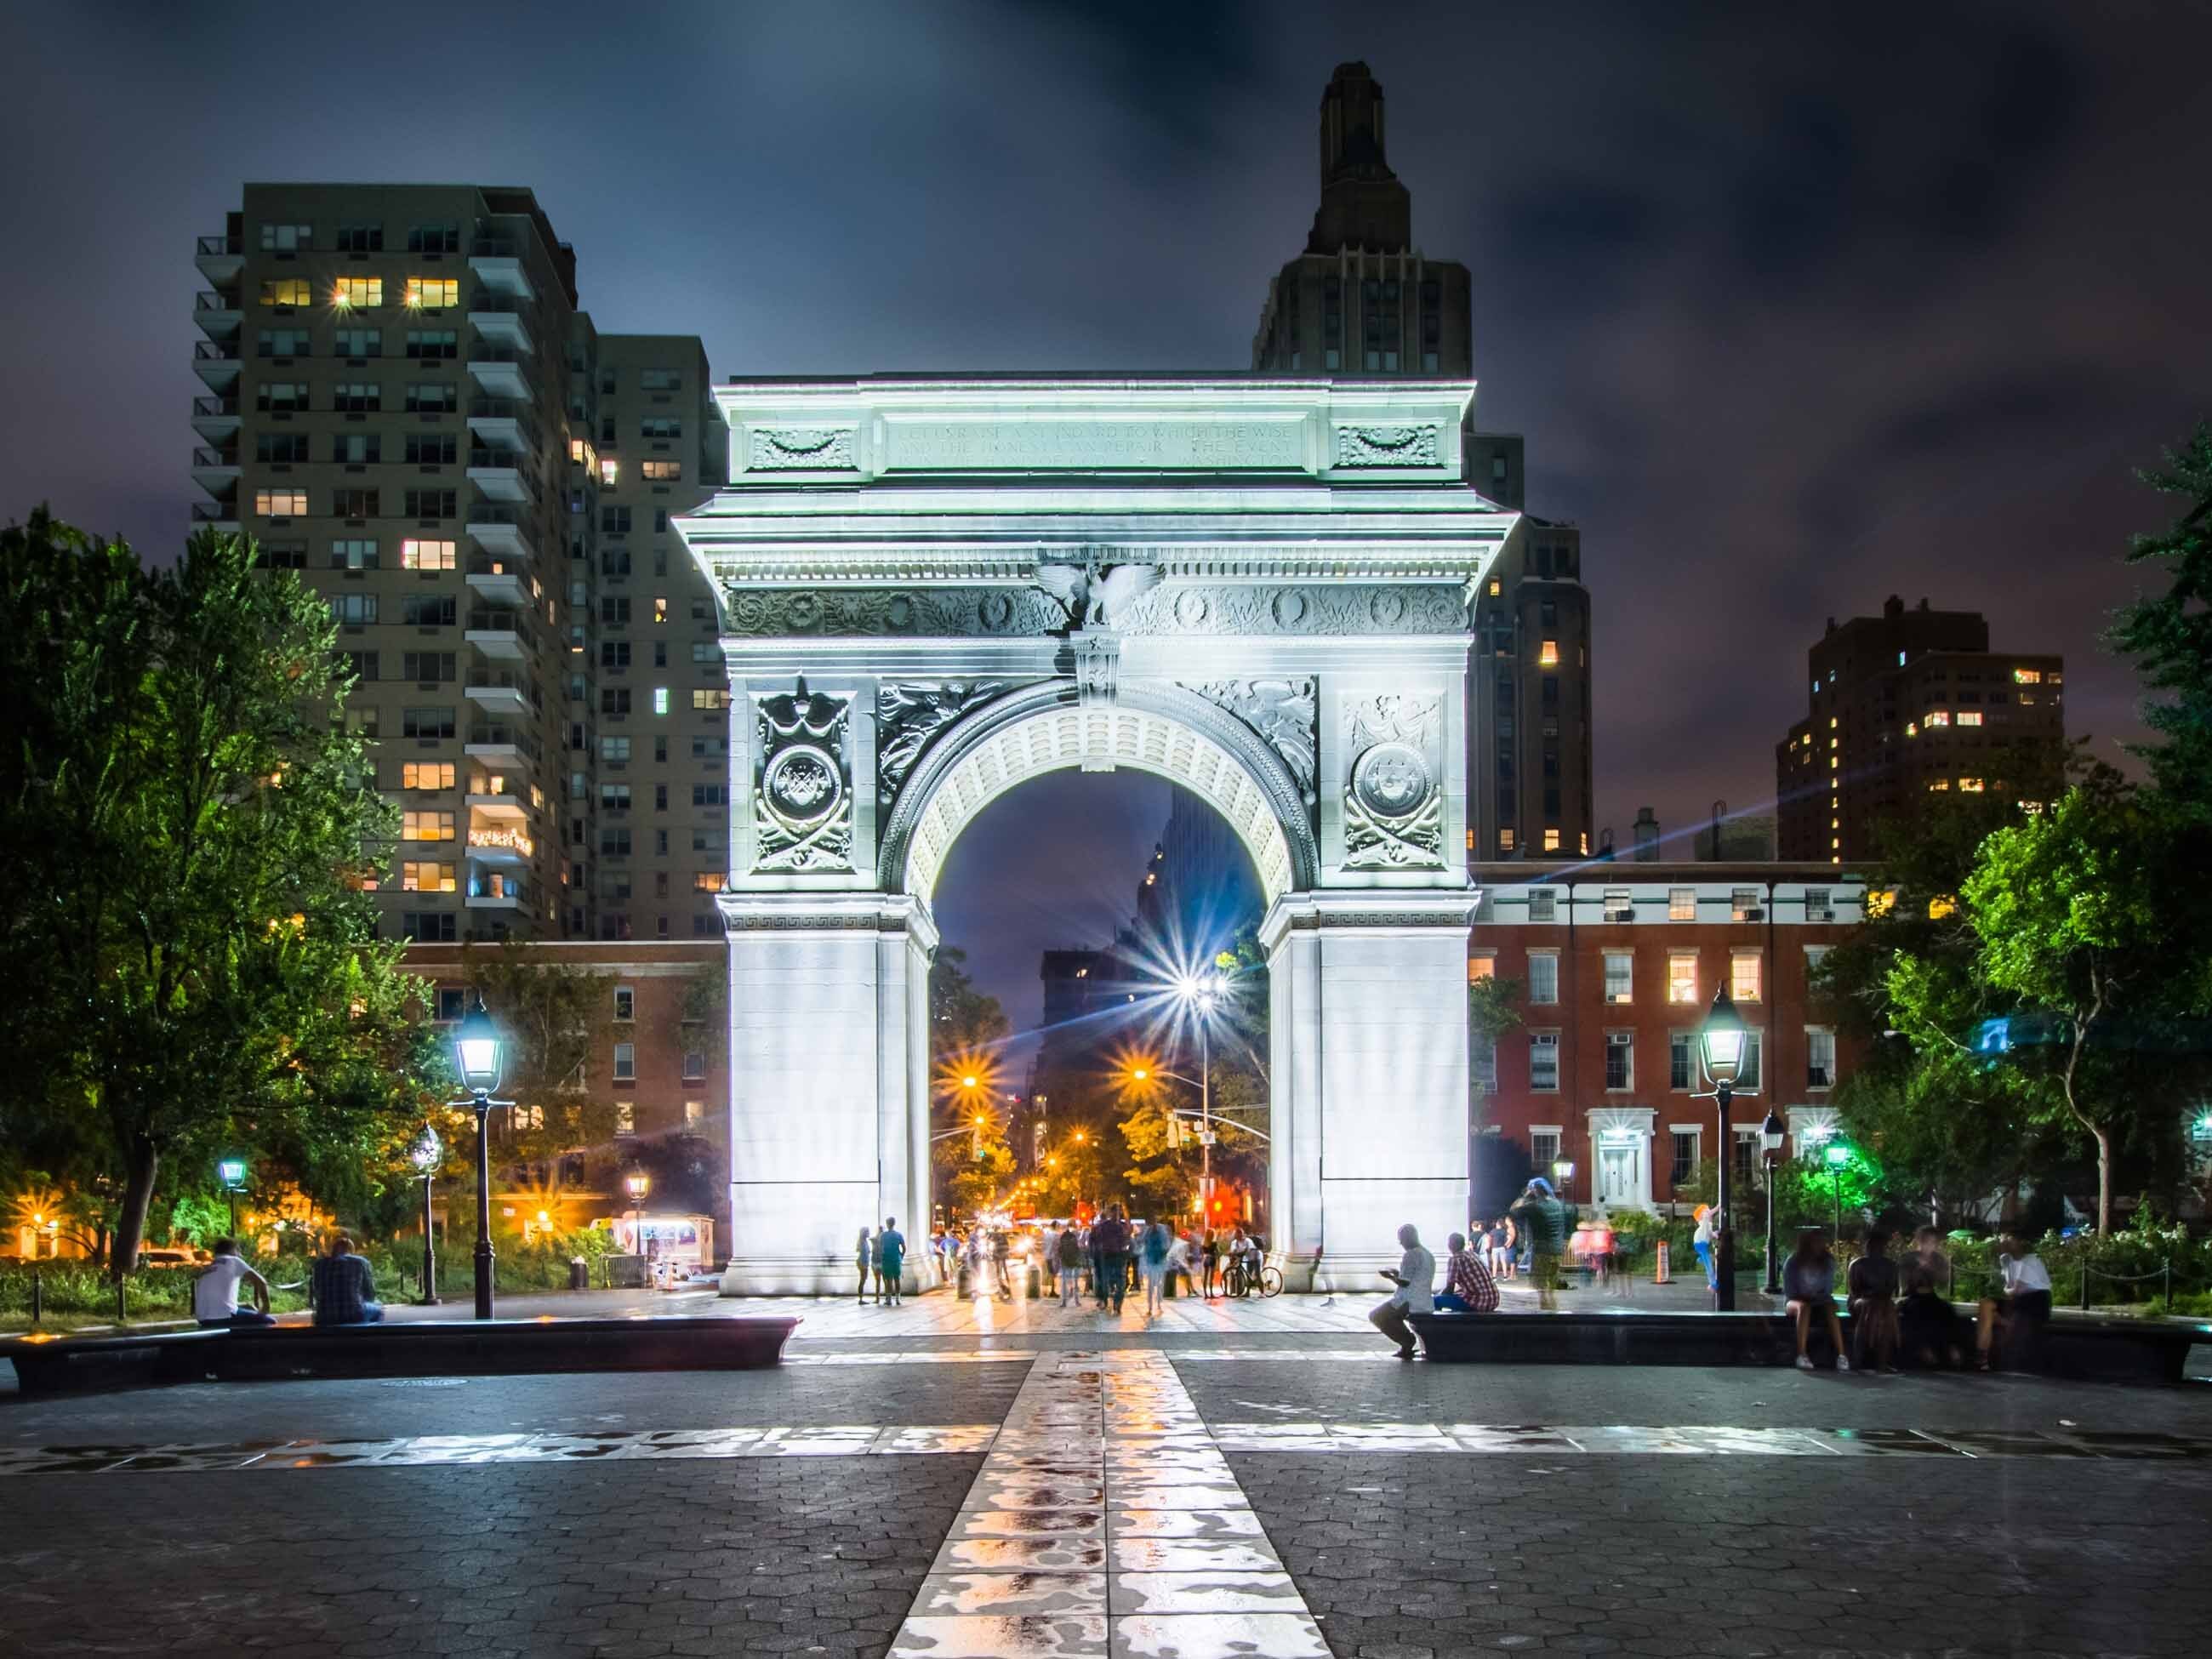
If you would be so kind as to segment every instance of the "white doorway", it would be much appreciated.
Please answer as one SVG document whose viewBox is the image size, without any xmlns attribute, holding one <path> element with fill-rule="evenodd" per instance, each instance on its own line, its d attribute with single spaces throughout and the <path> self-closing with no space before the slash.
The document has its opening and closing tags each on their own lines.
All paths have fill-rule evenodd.
<svg viewBox="0 0 2212 1659">
<path fill-rule="evenodd" d="M 1644 1172 L 1645 1146 L 1640 1137 L 1634 1144 L 1606 1145 L 1599 1147 L 1597 1195 L 1599 1203 L 1608 1209 L 1643 1206 L 1648 1186 Z"/>
</svg>

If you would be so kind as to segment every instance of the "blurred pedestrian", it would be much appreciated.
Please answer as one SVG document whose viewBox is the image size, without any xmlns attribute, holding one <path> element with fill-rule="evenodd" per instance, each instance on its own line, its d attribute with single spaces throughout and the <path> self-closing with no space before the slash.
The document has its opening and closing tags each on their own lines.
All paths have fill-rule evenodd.
<svg viewBox="0 0 2212 1659">
<path fill-rule="evenodd" d="M 1163 1312 L 1163 1287 L 1173 1242 L 1172 1234 L 1164 1221 L 1155 1216 L 1144 1228 L 1138 1250 L 1139 1261 L 1144 1281 L 1144 1312 L 1148 1321 Z"/>
<path fill-rule="evenodd" d="M 1557 1294 L 1560 1281 L 1560 1266 L 1570 1231 L 1566 1206 L 1559 1200 L 1549 1181 L 1540 1176 L 1531 1180 L 1522 1199 L 1510 1211 L 1525 1242 L 1528 1267 L 1537 1289 L 1540 1310 L 1557 1311 Z"/>
<path fill-rule="evenodd" d="M 1058 1267 L 1060 1306 L 1065 1310 L 1073 1304 L 1079 1292 L 1082 1248 L 1076 1228 L 1072 1221 L 1063 1224 L 1055 1239 L 1054 1250 Z"/>
<path fill-rule="evenodd" d="M 1853 1318 L 1852 1334 L 1856 1363 L 1862 1370 L 1877 1365 L 1882 1371 L 1895 1373 L 1899 1331 L 1896 1297 L 1900 1281 L 1898 1264 L 1888 1255 L 1889 1231 L 1876 1224 L 1867 1229 L 1861 1255 L 1851 1263 L 1846 1276 L 1847 1304 Z"/>
<path fill-rule="evenodd" d="M 1940 1232 L 1933 1226 L 1923 1226 L 1915 1232 L 1912 1249 L 1899 1264 L 1903 1298 L 1898 1311 L 1902 1356 L 1908 1364 L 1932 1368 L 1962 1364 L 1962 1322 L 1950 1299 L 1952 1266 Z"/>
<path fill-rule="evenodd" d="M 896 1218 L 887 1218 L 876 1240 L 877 1302 L 878 1305 L 898 1306 L 900 1302 L 906 1242 L 896 1229 Z"/>
<path fill-rule="evenodd" d="M 1121 1313 L 1126 1295 L 1130 1240 L 1128 1229 L 1118 1205 L 1111 1205 L 1092 1227 L 1094 1258 L 1097 1264 L 1098 1306 L 1103 1310 L 1109 1308 L 1117 1316 Z"/>
</svg>

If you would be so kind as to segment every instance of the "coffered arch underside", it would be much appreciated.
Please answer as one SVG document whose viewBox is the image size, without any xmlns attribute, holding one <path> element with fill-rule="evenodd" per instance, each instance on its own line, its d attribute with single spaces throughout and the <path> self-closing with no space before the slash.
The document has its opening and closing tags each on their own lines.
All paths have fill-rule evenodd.
<svg viewBox="0 0 2212 1659">
<path fill-rule="evenodd" d="M 1102 771 L 1122 767 L 1145 771 L 1189 789 L 1220 813 L 1252 854 L 1264 896 L 1268 902 L 1296 884 L 1298 871 L 1275 803 L 1245 761 L 1181 720 L 1157 710 L 1123 704 L 1106 707 L 1063 707 L 1042 710 L 995 730 L 970 746 L 929 787 L 927 803 L 915 817 L 904 854 L 903 891 L 926 899 L 932 894 L 951 848 L 966 825 L 993 799 L 1032 778 L 1067 768 Z"/>
</svg>

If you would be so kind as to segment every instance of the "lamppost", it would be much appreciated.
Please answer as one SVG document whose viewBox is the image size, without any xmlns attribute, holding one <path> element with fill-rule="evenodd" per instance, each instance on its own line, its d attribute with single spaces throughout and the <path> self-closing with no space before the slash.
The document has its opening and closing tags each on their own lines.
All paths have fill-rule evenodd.
<svg viewBox="0 0 2212 1659">
<path fill-rule="evenodd" d="M 1554 1161 L 1552 1166 L 1552 1176 L 1556 1188 L 1562 1199 L 1565 1199 L 1569 1194 L 1577 1167 L 1573 1160 L 1559 1159 Z"/>
<path fill-rule="evenodd" d="M 422 1273 L 422 1295 L 417 1298 L 418 1305 L 439 1305 L 436 1293 L 433 1209 L 433 1186 L 435 1172 L 445 1150 L 434 1126 L 427 1125 L 410 1151 L 409 1158 L 423 1179 L 423 1237 Z"/>
<path fill-rule="evenodd" d="M 624 1185 L 631 1203 L 633 1252 L 640 1257 L 641 1275 L 645 1251 L 641 1227 L 641 1206 L 651 1188 L 651 1178 L 645 1170 L 634 1169 L 624 1177 Z"/>
<path fill-rule="evenodd" d="M 1851 1160 L 1851 1152 L 1848 1146 L 1832 1139 L 1826 1148 L 1825 1158 L 1832 1174 L 1834 1198 L 1834 1241 L 1839 1244 L 1841 1241 L 1841 1195 L 1840 1181 L 1843 1170 Z"/>
<path fill-rule="evenodd" d="M 1716 1202 L 1720 1224 L 1714 1241 L 1716 1266 L 1714 1301 L 1716 1311 L 1734 1312 L 1735 1301 L 1733 1214 L 1730 1200 L 1730 1171 L 1733 1160 L 1729 1109 L 1744 1054 L 1747 1031 L 1723 980 L 1699 1032 L 1701 1060 L 1707 1079 L 1713 1084 L 1718 1128 Z"/>
<path fill-rule="evenodd" d="M 1195 975 L 1186 975 L 1177 981 L 1175 993 L 1178 1000 L 1194 1011 L 1200 1040 L 1200 1121 L 1201 1170 L 1200 1191 L 1201 1212 L 1210 1225 L 1212 1218 L 1212 1201 L 1211 1151 L 1214 1139 L 1210 1115 L 1210 1018 L 1227 986 L 1218 972 Z"/>
<path fill-rule="evenodd" d="M 478 1320 L 494 1317 L 494 1249 L 491 1242 L 488 1119 L 491 1107 L 513 1103 L 491 1098 L 501 1079 L 503 1042 L 479 994 L 475 1006 L 459 1024 L 453 1040 L 459 1075 L 471 1098 L 453 1103 L 471 1105 L 476 1113 L 477 1237 L 474 1255 L 474 1314 Z"/>
<path fill-rule="evenodd" d="M 1761 1127 L 1762 1152 L 1766 1179 L 1766 1231 L 1765 1260 L 1765 1291 L 1768 1296 L 1778 1295 L 1782 1288 L 1779 1279 L 1780 1262 L 1777 1238 L 1775 1185 L 1786 1127 L 1778 1110 L 1771 1109 Z"/>
<path fill-rule="evenodd" d="M 243 1187 L 246 1177 L 247 1165 L 244 1160 L 235 1158 L 227 1158 L 218 1162 L 217 1173 L 226 1193 L 228 1207 L 229 1235 L 234 1241 L 238 1235 L 237 1194 Z"/>
</svg>

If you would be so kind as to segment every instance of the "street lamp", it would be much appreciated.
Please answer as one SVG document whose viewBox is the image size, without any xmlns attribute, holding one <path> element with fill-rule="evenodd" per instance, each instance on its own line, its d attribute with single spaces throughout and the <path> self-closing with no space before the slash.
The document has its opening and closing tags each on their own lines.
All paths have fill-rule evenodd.
<svg viewBox="0 0 2212 1659">
<path fill-rule="evenodd" d="M 651 1179 L 648 1174 L 641 1170 L 633 1170 L 625 1176 L 624 1186 L 631 1201 L 633 1251 L 642 1259 L 644 1253 L 644 1243 L 641 1231 L 641 1208 L 643 1200 L 650 1190 Z"/>
<path fill-rule="evenodd" d="M 1766 1231 L 1765 1261 L 1765 1291 L 1770 1296 L 1780 1294 L 1781 1287 L 1779 1277 L 1780 1261 L 1778 1246 L 1775 1185 L 1782 1146 L 1786 1134 L 1786 1125 L 1777 1109 L 1771 1109 L 1763 1123 L 1760 1134 L 1766 1180 Z"/>
<path fill-rule="evenodd" d="M 502 1077 L 503 1042 L 479 994 L 475 1006 L 459 1024 L 453 1040 L 459 1075 L 471 1098 L 464 1103 L 474 1107 L 477 1126 L 477 1237 L 474 1255 L 475 1317 L 489 1320 L 494 1313 L 494 1249 L 490 1237 L 490 1212 L 488 1117 L 491 1106 L 511 1104 L 491 1098 Z"/>
<path fill-rule="evenodd" d="M 1717 988 L 1710 1012 L 1698 1033 L 1703 1069 L 1714 1087 L 1718 1128 L 1716 1206 L 1720 1223 L 1714 1243 L 1717 1270 L 1715 1276 L 1715 1309 L 1726 1313 L 1735 1310 L 1734 1218 L 1730 1204 L 1729 1182 L 1733 1150 L 1730 1141 L 1729 1108 L 1746 1048 L 1747 1030 L 1724 981 Z"/>
<path fill-rule="evenodd" d="M 1832 1139 L 1826 1147 L 1825 1157 L 1832 1174 L 1834 1195 L 1835 1242 L 1841 1243 L 1841 1203 L 1840 1178 L 1844 1169 L 1851 1160 L 1851 1151 L 1847 1145 Z"/>
<path fill-rule="evenodd" d="M 1203 1213 L 1212 1219 L 1211 1151 L 1214 1139 L 1210 1114 L 1210 1018 L 1226 988 L 1226 981 L 1217 972 L 1184 975 L 1176 981 L 1176 997 L 1194 1012 L 1200 1040 L 1200 1118 L 1201 1168 L 1200 1194 Z M 1142 1081 L 1144 1072 L 1137 1073 Z"/>
<path fill-rule="evenodd" d="M 1572 1160 L 1560 1159 L 1554 1161 L 1552 1166 L 1553 1179 L 1562 1197 L 1565 1196 L 1571 1187 L 1576 1170 L 1576 1164 Z"/>
<path fill-rule="evenodd" d="M 218 1162 L 217 1173 L 226 1193 L 228 1206 L 230 1237 L 235 1241 L 238 1232 L 237 1194 L 245 1184 L 248 1167 L 244 1160 L 237 1158 L 227 1158 Z"/>
<path fill-rule="evenodd" d="M 422 1133 L 410 1150 L 409 1158 L 423 1179 L 423 1237 L 422 1273 L 422 1293 L 418 1299 L 419 1305 L 437 1305 L 433 1215 L 433 1185 L 436 1170 L 445 1150 L 434 1126 L 426 1124 Z"/>
</svg>

